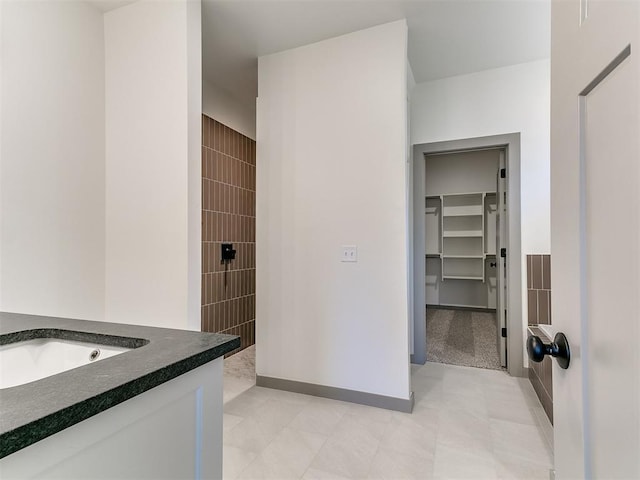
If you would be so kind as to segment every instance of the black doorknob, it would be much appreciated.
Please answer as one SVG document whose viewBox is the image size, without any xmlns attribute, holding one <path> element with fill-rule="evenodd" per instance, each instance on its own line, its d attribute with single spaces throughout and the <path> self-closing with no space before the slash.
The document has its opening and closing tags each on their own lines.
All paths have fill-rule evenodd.
<svg viewBox="0 0 640 480">
<path fill-rule="evenodd" d="M 564 369 L 568 368 L 570 361 L 570 348 L 566 336 L 562 333 L 557 333 L 554 338 L 553 342 L 549 344 L 545 344 L 538 336 L 530 336 L 527 340 L 527 350 L 529 358 L 533 361 L 540 362 L 543 360 L 545 355 L 550 355 L 556 359 L 560 367 Z"/>
</svg>

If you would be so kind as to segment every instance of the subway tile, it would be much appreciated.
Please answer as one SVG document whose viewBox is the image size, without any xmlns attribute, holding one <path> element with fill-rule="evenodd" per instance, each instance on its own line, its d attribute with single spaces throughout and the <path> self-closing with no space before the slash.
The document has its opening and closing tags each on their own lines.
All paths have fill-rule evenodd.
<svg viewBox="0 0 640 480">
<path fill-rule="evenodd" d="M 202 204 L 204 209 L 208 210 L 209 208 L 209 195 L 208 180 L 203 178 L 202 181 Z"/>
<path fill-rule="evenodd" d="M 238 189 L 234 186 L 230 186 L 231 211 L 231 212 L 234 216 L 234 218 L 237 218 L 238 208 L 237 193 Z"/>
<path fill-rule="evenodd" d="M 226 330 L 230 328 L 229 318 L 228 317 L 227 310 L 228 302 L 225 301 L 220 303 L 220 314 L 221 318 L 222 330 Z"/>
<path fill-rule="evenodd" d="M 219 151 L 220 149 L 222 132 L 220 123 L 216 121 L 212 121 L 212 148 Z"/>
<path fill-rule="evenodd" d="M 227 127 L 223 124 L 221 124 L 220 127 L 221 132 L 221 136 L 220 151 L 224 153 L 225 155 L 228 154 L 228 150 L 227 150 L 229 142 L 229 140 L 228 135 L 229 135 Z"/>
<path fill-rule="evenodd" d="M 209 280 L 208 275 L 204 274 L 206 275 L 202 275 L 202 282 L 201 297 L 201 301 L 203 305 L 211 304 L 210 299 L 208 293 L 209 284 Z"/>
<path fill-rule="evenodd" d="M 209 165 L 208 169 L 209 173 L 209 176 L 211 180 L 216 181 L 217 179 L 217 163 L 218 165 L 217 158 L 217 153 L 215 150 L 211 149 L 209 151 L 209 155 L 208 159 Z"/>
<path fill-rule="evenodd" d="M 232 176 L 231 181 L 230 183 L 235 186 L 239 186 L 240 182 L 239 165 L 239 161 L 236 160 L 238 159 L 233 158 L 232 161 L 232 166 L 231 170 Z"/>
<path fill-rule="evenodd" d="M 240 159 L 244 162 L 248 161 L 247 160 L 247 139 L 248 138 L 243 135 L 241 139 L 240 150 Z"/>
<path fill-rule="evenodd" d="M 553 362 L 552 357 L 546 356 L 542 363 L 541 361 L 542 370 L 543 374 L 541 379 L 544 387 L 546 391 L 550 398 L 553 398 L 552 391 L 552 366 Z"/>
<path fill-rule="evenodd" d="M 201 161 L 202 177 L 207 179 L 210 177 L 210 173 L 209 169 L 208 160 L 210 154 L 210 150 L 207 148 L 203 146 L 202 150 Z"/>
<path fill-rule="evenodd" d="M 203 242 L 202 245 L 201 251 L 202 261 L 202 274 L 205 274 L 209 272 L 209 249 L 207 248 L 207 244 Z"/>
<path fill-rule="evenodd" d="M 226 195 L 226 185 L 223 183 L 218 183 L 217 187 L 218 189 L 218 206 L 217 211 L 225 213 L 227 212 L 226 207 L 227 202 Z"/>
<path fill-rule="evenodd" d="M 203 331 L 208 331 L 208 308 L 209 307 L 205 306 L 202 308 L 201 323 Z"/>
<path fill-rule="evenodd" d="M 220 152 L 215 150 L 211 150 L 211 168 L 212 172 L 211 175 L 211 179 L 220 182 L 222 181 L 222 170 L 223 166 L 222 165 L 221 156 Z"/>
<path fill-rule="evenodd" d="M 224 318 L 222 314 L 222 303 L 217 303 L 213 305 L 213 307 L 214 315 L 216 319 L 217 330 L 220 331 L 224 330 Z"/>
<path fill-rule="evenodd" d="M 202 177 L 206 179 L 206 161 L 207 151 L 208 149 L 206 147 L 202 146 L 201 151 L 201 160 L 202 166 L 201 164 L 202 172 Z"/>
<path fill-rule="evenodd" d="M 233 326 L 238 326 L 238 324 L 236 312 L 236 302 L 232 299 L 229 303 L 229 312 L 231 324 Z"/>
<path fill-rule="evenodd" d="M 218 209 L 216 209 L 220 212 L 227 213 L 228 198 L 227 195 L 227 188 L 226 184 L 222 183 L 218 183 L 219 193 L 219 202 Z"/>
<path fill-rule="evenodd" d="M 220 165 L 219 172 L 219 181 L 222 183 L 227 183 L 227 158 L 225 154 L 221 152 L 219 152 L 219 161 Z"/>
<path fill-rule="evenodd" d="M 542 255 L 534 255 L 532 258 L 532 287 L 535 289 L 539 289 L 543 288 L 542 285 Z"/>
<path fill-rule="evenodd" d="M 213 177 L 212 166 L 212 158 L 213 152 L 211 149 L 207 148 L 205 153 L 202 157 L 202 161 L 203 165 L 202 166 L 204 173 L 204 177 L 209 180 Z"/>
<path fill-rule="evenodd" d="M 551 312 L 552 312 L 551 291 L 548 292 L 549 302 L 549 313 L 548 311 L 549 324 L 552 324 L 552 316 Z"/>
<path fill-rule="evenodd" d="M 231 189 L 230 185 L 225 184 L 223 187 L 224 187 L 224 211 L 227 213 L 232 213 L 232 196 Z"/>
<path fill-rule="evenodd" d="M 219 153 L 215 150 L 211 150 L 210 159 L 210 178 L 215 181 L 219 181 L 219 161 L 218 157 Z"/>
<path fill-rule="evenodd" d="M 224 125 L 218 122 L 217 124 L 218 144 L 217 149 L 222 152 L 224 151 L 225 135 L 225 130 Z"/>
<path fill-rule="evenodd" d="M 214 211 L 219 211 L 220 194 L 219 193 L 219 183 L 215 181 L 211 181 L 209 185 L 209 210 Z"/>
<path fill-rule="evenodd" d="M 226 157 L 222 152 L 218 152 L 219 172 L 218 170 L 219 177 L 219 181 L 224 183 L 226 180 Z"/>
<path fill-rule="evenodd" d="M 242 190 L 240 194 L 241 195 L 240 200 L 240 212 L 238 212 L 242 215 L 247 215 L 248 203 L 248 197 L 247 195 L 248 191 L 246 190 Z"/>
<path fill-rule="evenodd" d="M 220 301 L 220 281 L 219 274 L 217 273 L 213 273 L 212 276 L 212 284 L 211 301 L 212 303 L 216 303 Z"/>
<path fill-rule="evenodd" d="M 532 259 L 533 255 L 528 255 L 526 256 L 527 262 L 527 289 L 532 289 L 533 287 L 532 272 L 533 268 L 532 263 Z"/>
<path fill-rule="evenodd" d="M 549 291 L 545 290 L 538 290 L 538 324 L 549 324 Z"/>
<path fill-rule="evenodd" d="M 212 241 L 216 241 L 218 237 L 219 233 L 218 219 L 219 213 L 214 210 L 214 211 L 211 212 L 212 220 Z"/>
<path fill-rule="evenodd" d="M 231 152 L 231 130 L 225 125 L 223 125 L 224 137 L 223 152 L 228 156 Z"/>
<path fill-rule="evenodd" d="M 202 137 L 203 145 L 208 146 L 210 146 L 210 120 L 208 116 L 203 115 L 202 122 Z"/>
<path fill-rule="evenodd" d="M 207 212 L 207 238 L 211 241 L 213 237 L 213 216 L 212 212 Z"/>
<path fill-rule="evenodd" d="M 537 308 L 538 304 L 537 297 L 538 290 L 528 290 L 528 321 L 529 325 L 533 325 L 538 324 L 538 316 Z"/>
<path fill-rule="evenodd" d="M 542 288 L 549 290 L 551 289 L 551 262 L 550 255 L 542 255 L 542 269 L 543 273 L 542 282 Z"/>
<path fill-rule="evenodd" d="M 212 146 L 215 150 L 220 151 L 221 140 L 222 132 L 220 123 L 216 121 L 214 121 L 212 125 L 212 129 L 213 137 Z"/>
<path fill-rule="evenodd" d="M 212 307 L 212 313 L 213 311 L 212 318 L 212 332 L 218 332 L 220 331 L 219 326 L 219 319 L 215 314 L 215 304 L 214 304 L 210 307 Z"/>
</svg>

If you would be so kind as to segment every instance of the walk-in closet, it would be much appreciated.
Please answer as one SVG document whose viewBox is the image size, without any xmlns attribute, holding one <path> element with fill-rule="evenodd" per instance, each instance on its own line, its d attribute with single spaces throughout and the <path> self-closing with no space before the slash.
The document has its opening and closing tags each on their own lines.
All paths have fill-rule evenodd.
<svg viewBox="0 0 640 480">
<path fill-rule="evenodd" d="M 427 359 L 431 361 L 486 368 L 501 368 L 503 362 L 500 355 L 497 309 L 500 298 L 498 275 L 500 271 L 500 210 L 505 211 L 504 198 L 499 195 L 505 190 L 501 182 L 501 170 L 504 163 L 504 152 L 500 149 L 481 150 L 425 155 L 425 260 L 426 264 L 425 293 L 427 308 Z"/>
</svg>

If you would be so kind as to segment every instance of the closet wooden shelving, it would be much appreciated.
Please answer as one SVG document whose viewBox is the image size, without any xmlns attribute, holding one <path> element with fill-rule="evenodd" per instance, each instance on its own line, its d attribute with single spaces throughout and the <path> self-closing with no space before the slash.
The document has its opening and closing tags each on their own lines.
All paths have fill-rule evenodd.
<svg viewBox="0 0 640 480">
<path fill-rule="evenodd" d="M 439 258 L 441 263 L 441 280 L 471 280 L 485 282 L 485 259 L 495 255 L 495 221 L 495 192 L 463 193 L 425 197 L 426 231 L 426 258 Z"/>
</svg>

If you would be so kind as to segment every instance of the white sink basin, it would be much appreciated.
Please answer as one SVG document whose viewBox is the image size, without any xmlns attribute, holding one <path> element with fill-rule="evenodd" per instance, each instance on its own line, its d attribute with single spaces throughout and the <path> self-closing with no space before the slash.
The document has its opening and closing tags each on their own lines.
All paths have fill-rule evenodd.
<svg viewBox="0 0 640 480">
<path fill-rule="evenodd" d="M 21 385 L 120 354 L 132 349 L 123 347 L 66 340 L 55 338 L 39 338 L 30 340 L 0 345 L 0 389 Z"/>
</svg>

